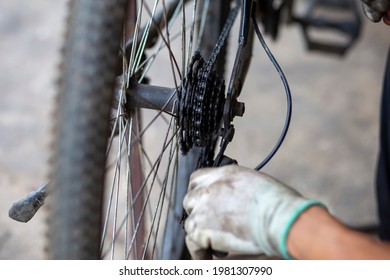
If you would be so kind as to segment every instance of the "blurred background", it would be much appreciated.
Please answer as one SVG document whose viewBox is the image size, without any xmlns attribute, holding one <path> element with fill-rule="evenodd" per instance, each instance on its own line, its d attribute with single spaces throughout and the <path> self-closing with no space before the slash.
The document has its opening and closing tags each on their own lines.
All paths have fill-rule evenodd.
<svg viewBox="0 0 390 280">
<path fill-rule="evenodd" d="M 299 26 L 282 26 L 277 42 L 265 37 L 287 76 L 293 96 L 293 115 L 290 130 L 283 146 L 274 158 L 263 170 L 296 188 L 304 195 L 322 200 L 328 205 L 331 212 L 348 225 L 355 226 L 375 225 L 377 221 L 374 185 L 378 138 L 378 124 L 381 87 L 387 51 L 390 41 L 389 28 L 381 24 L 374 24 L 363 18 L 362 34 L 354 48 L 343 58 L 336 56 L 307 52 Z M 8 209 L 12 203 L 39 187 L 46 180 L 50 118 L 59 50 L 63 34 L 66 0 L 16 0 L 0 2 L 0 214 L 0 259 L 40 259 L 44 257 L 45 213 L 44 208 L 27 224 L 18 223 L 8 218 Z M 240 101 L 246 104 L 245 118 L 235 118 L 236 134 L 226 154 L 238 160 L 241 165 L 255 167 L 265 157 L 276 141 L 283 126 L 286 103 L 280 78 L 256 40 L 250 71 Z M 237 36 L 233 34 L 233 41 L 230 46 L 230 56 L 234 55 L 235 40 Z"/>
</svg>

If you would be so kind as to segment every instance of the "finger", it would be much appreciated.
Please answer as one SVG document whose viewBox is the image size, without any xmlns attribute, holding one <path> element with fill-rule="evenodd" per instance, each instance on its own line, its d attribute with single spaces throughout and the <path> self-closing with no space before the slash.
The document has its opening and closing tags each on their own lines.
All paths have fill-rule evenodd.
<svg viewBox="0 0 390 280">
<path fill-rule="evenodd" d="M 187 193 L 183 200 L 183 207 L 187 215 L 191 215 L 192 212 L 194 207 L 195 207 L 196 201 L 192 196 Z M 188 218 L 188 216 L 186 219 L 187 222 Z"/>
<path fill-rule="evenodd" d="M 187 193 L 184 198 L 183 201 L 183 207 L 187 213 L 189 215 L 190 215 L 195 207 L 207 207 L 209 199 L 209 189 L 207 188 L 195 188 Z"/>
<path fill-rule="evenodd" d="M 204 168 L 196 170 L 192 175 L 191 175 L 189 183 L 188 191 L 194 190 L 194 189 L 198 188 L 207 187 L 211 185 L 216 181 L 220 179 L 223 175 L 222 173 L 221 175 L 221 170 L 218 168 Z"/>
<path fill-rule="evenodd" d="M 228 256 L 229 253 L 228 252 L 216 251 L 212 250 L 212 255 L 213 255 L 218 258 L 226 258 L 224 257 Z"/>
<path fill-rule="evenodd" d="M 190 179 L 188 191 L 183 201 L 183 206 L 187 213 L 190 214 L 196 205 L 201 205 L 207 208 L 208 202 L 211 200 L 210 195 L 217 199 L 219 191 L 225 186 L 232 183 L 231 181 L 243 176 L 246 173 L 243 171 L 250 172 L 256 172 L 255 174 L 258 175 L 257 172 L 247 169 L 240 168 L 237 166 L 227 166 L 225 167 L 213 168 L 209 168 L 201 169 L 193 173 Z M 199 203 L 202 199 L 203 203 Z"/>
<path fill-rule="evenodd" d="M 207 168 L 203 168 L 195 170 L 192 174 L 190 178 L 190 180 L 194 180 L 196 178 L 201 178 L 201 177 L 206 175 L 206 176 L 216 168 L 209 167 L 205 167 Z"/>
<path fill-rule="evenodd" d="M 198 260 L 211 260 L 212 258 L 212 254 L 210 249 L 208 248 L 205 249 L 200 246 L 194 241 L 192 239 L 190 235 L 187 235 L 185 240 L 186 242 L 187 248 L 189 251 L 193 259 Z"/>
<path fill-rule="evenodd" d="M 368 19 L 372 21 L 373 22 L 379 22 L 382 18 L 382 13 L 375 10 L 370 7 L 366 4 L 362 3 L 363 7 L 363 10 Z"/>
</svg>

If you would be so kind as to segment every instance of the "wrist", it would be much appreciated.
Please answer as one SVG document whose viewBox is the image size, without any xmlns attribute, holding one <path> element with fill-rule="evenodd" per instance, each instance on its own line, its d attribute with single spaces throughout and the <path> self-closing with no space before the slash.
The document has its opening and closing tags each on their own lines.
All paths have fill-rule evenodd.
<svg viewBox="0 0 390 280">
<path fill-rule="evenodd" d="M 317 237 L 323 233 L 323 229 L 328 229 L 330 224 L 334 223 L 334 218 L 330 216 L 326 208 L 316 205 L 308 208 L 298 217 L 293 225 L 292 225 L 286 240 L 286 247 L 290 255 L 297 259 L 310 259 L 312 254 L 311 250 L 315 250 L 319 246 L 315 244 L 319 241 Z"/>
<path fill-rule="evenodd" d="M 292 231 L 296 232 L 296 228 L 300 229 L 303 220 L 304 225 L 306 226 L 308 213 L 309 213 L 310 217 L 314 214 L 311 213 L 319 211 L 324 213 L 328 213 L 326 207 L 322 202 L 315 200 L 307 200 L 300 205 L 290 217 L 286 224 L 282 233 L 280 245 L 280 251 L 282 255 L 285 259 L 292 259 L 297 258 L 295 243 L 291 241 L 291 233 Z M 310 226 L 314 225 L 310 222 Z"/>
</svg>

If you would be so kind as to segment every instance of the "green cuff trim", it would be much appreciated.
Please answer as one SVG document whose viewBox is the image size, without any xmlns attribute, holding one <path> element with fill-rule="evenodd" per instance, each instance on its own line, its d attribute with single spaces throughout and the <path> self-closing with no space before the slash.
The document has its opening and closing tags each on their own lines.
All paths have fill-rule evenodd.
<svg viewBox="0 0 390 280">
<path fill-rule="evenodd" d="M 296 211 L 287 222 L 286 226 L 282 232 L 282 236 L 280 246 L 280 251 L 284 259 L 290 260 L 295 259 L 288 253 L 287 244 L 287 238 L 291 228 L 294 223 L 302 213 L 312 206 L 320 206 L 326 208 L 326 207 L 322 202 L 315 200 L 308 200 L 299 206 L 299 207 Z"/>
</svg>

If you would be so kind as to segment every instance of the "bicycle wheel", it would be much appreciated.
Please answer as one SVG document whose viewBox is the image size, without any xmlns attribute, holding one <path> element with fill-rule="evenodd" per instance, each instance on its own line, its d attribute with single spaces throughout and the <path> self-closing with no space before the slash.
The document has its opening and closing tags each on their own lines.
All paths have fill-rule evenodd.
<svg viewBox="0 0 390 280">
<path fill-rule="evenodd" d="M 184 243 L 184 232 L 180 223 L 182 216 L 182 200 L 186 190 L 190 174 L 198 165 L 201 154 L 201 148 L 193 148 L 184 156 L 180 154 L 177 121 L 178 116 L 166 108 L 168 103 L 175 105 L 171 100 L 180 85 L 189 65 L 196 46 L 205 46 L 203 55 L 208 56 L 217 40 L 230 7 L 222 1 L 181 1 L 163 2 L 112 0 L 85 0 L 71 2 L 56 103 L 54 133 L 50 166 L 50 191 L 48 226 L 48 257 L 56 259 L 95 259 L 100 258 L 153 259 L 175 259 L 183 257 Z M 161 107 L 132 105 L 130 88 L 137 88 L 149 83 L 172 89 Z M 223 69 L 225 52 L 223 51 L 217 67 Z M 155 88 L 157 93 L 164 92 L 161 88 L 147 87 L 147 93 Z M 118 79 L 116 74 L 122 61 L 122 74 Z M 127 21 L 124 17 L 127 5 Z M 150 108 L 143 110 L 137 106 Z"/>
</svg>

